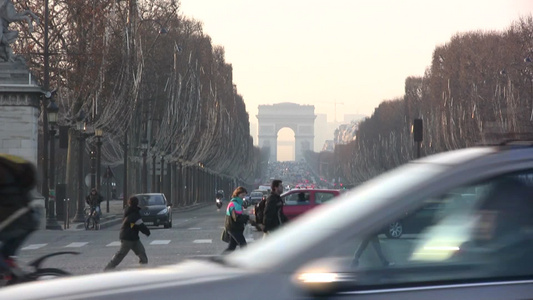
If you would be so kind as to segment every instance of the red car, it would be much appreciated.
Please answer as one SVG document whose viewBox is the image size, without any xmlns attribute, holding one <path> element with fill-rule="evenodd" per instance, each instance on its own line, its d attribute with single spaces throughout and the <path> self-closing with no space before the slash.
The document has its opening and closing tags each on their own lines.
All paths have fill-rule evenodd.
<svg viewBox="0 0 533 300">
<path fill-rule="evenodd" d="M 290 219 L 292 219 L 304 213 L 321 204 L 326 202 L 339 195 L 342 191 L 333 189 L 293 189 L 282 194 L 281 197 L 285 203 L 283 210 L 284 214 Z"/>
</svg>

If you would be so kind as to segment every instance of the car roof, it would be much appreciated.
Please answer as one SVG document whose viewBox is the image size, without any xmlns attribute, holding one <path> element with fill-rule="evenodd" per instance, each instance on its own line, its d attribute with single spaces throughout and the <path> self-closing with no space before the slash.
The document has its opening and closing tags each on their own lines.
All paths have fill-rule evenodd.
<svg viewBox="0 0 533 300">
<path fill-rule="evenodd" d="M 340 190 L 338 189 L 311 189 L 305 188 L 307 189 L 293 189 L 285 192 L 280 196 L 282 196 L 289 193 L 300 192 L 312 192 L 310 191 L 319 192 L 336 192 L 340 193 Z"/>
<path fill-rule="evenodd" d="M 140 194 L 136 194 L 133 196 L 150 196 L 161 195 L 165 195 L 162 193 L 142 193 Z"/>
</svg>

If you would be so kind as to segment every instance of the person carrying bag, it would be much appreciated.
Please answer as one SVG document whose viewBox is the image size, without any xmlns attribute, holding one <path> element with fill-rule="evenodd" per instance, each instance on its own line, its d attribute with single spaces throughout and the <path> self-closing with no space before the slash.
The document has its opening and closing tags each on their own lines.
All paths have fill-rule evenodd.
<svg viewBox="0 0 533 300">
<path fill-rule="evenodd" d="M 247 244 L 244 234 L 245 227 L 249 220 L 249 216 L 243 212 L 243 199 L 247 194 L 247 190 L 243 187 L 237 187 L 233 193 L 232 198 L 227 207 L 224 230 L 221 237 L 222 241 L 228 240 L 228 248 L 223 252 L 225 253 L 234 251 L 236 249 L 237 245 L 242 248 L 246 246 Z"/>
</svg>

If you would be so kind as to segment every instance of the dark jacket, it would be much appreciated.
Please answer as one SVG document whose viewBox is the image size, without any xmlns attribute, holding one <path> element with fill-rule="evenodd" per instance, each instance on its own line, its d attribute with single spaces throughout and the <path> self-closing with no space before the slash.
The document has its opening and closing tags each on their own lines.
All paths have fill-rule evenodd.
<svg viewBox="0 0 533 300">
<path fill-rule="evenodd" d="M 94 194 L 94 195 L 90 193 L 86 198 L 86 203 L 90 206 L 99 206 L 102 201 L 104 200 L 102 196 L 98 193 Z"/>
<path fill-rule="evenodd" d="M 123 240 L 134 241 L 139 240 L 139 230 L 148 237 L 150 235 L 150 231 L 143 222 L 140 213 L 139 214 L 140 208 L 138 207 L 127 207 L 124 212 L 124 216 L 122 224 L 120 231 L 120 239 Z"/>
<path fill-rule="evenodd" d="M 280 196 L 271 192 L 266 201 L 263 218 L 264 232 L 268 232 L 274 230 L 287 221 L 287 217 L 283 214 L 283 202 Z"/>
<path fill-rule="evenodd" d="M 226 212 L 225 227 L 226 230 L 232 232 L 244 232 L 245 226 L 249 219 L 249 216 L 243 213 L 243 200 L 238 197 L 231 199 L 230 203 L 228 204 Z"/>
</svg>

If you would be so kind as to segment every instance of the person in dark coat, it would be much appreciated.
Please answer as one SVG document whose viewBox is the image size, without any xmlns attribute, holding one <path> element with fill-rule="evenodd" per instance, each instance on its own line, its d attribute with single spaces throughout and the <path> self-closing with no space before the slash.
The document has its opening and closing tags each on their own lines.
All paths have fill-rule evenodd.
<svg viewBox="0 0 533 300">
<path fill-rule="evenodd" d="M 235 250 L 238 244 L 242 248 L 248 245 L 244 236 L 244 231 L 245 227 L 249 220 L 249 216 L 246 214 L 244 214 L 243 205 L 243 200 L 247 193 L 247 190 L 243 187 L 237 187 L 232 194 L 232 198 L 227 207 L 226 213 L 225 224 L 225 229 L 229 237 L 229 243 L 228 248 L 223 252 L 225 253 L 230 252 Z"/>
<path fill-rule="evenodd" d="M 125 210 L 119 237 L 120 237 L 121 247 L 104 269 L 107 270 L 114 269 L 123 259 L 131 249 L 140 259 L 140 264 L 147 264 L 148 261 L 145 249 L 139 238 L 139 231 L 148 236 L 150 236 L 150 231 L 143 222 L 140 214 L 139 200 L 137 197 L 133 196 L 128 199 L 128 206 Z"/>
<path fill-rule="evenodd" d="M 263 232 L 267 233 L 271 232 L 283 224 L 287 222 L 287 218 L 283 212 L 283 207 L 284 203 L 280 196 L 283 192 L 283 186 L 281 180 L 273 180 L 271 184 L 271 194 L 268 196 L 266 201 L 263 219 Z"/>
<path fill-rule="evenodd" d="M 103 196 L 100 195 L 96 189 L 97 188 L 92 188 L 90 193 L 89 194 L 86 198 L 86 203 L 90 206 L 91 210 L 90 211 L 90 215 L 92 215 L 96 210 L 96 219 L 98 220 L 101 214 L 100 203 L 104 200 Z"/>
</svg>

